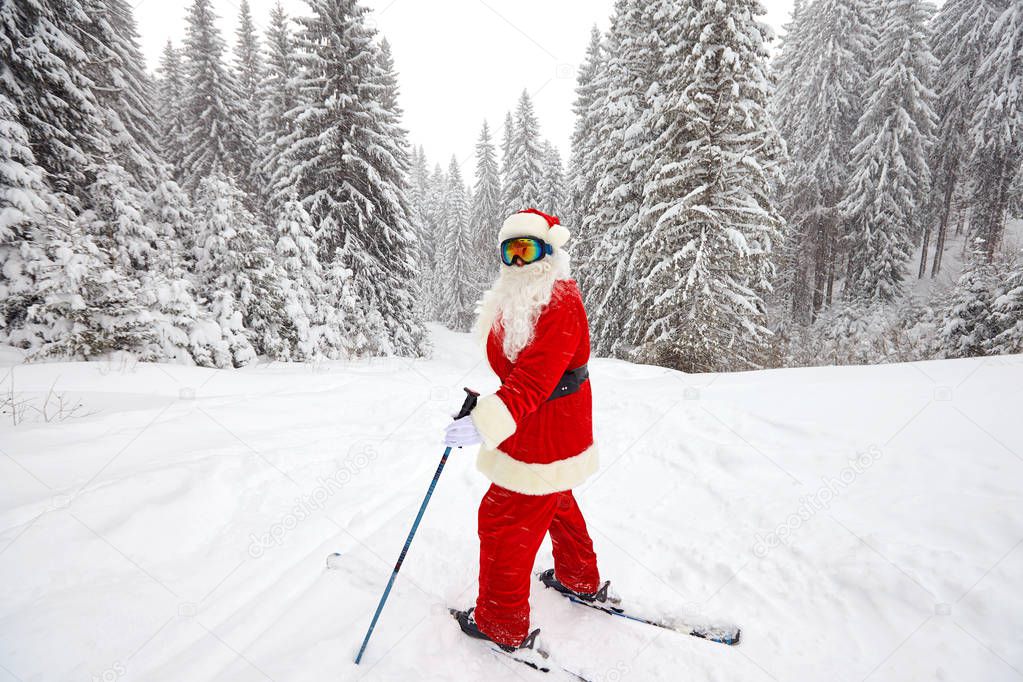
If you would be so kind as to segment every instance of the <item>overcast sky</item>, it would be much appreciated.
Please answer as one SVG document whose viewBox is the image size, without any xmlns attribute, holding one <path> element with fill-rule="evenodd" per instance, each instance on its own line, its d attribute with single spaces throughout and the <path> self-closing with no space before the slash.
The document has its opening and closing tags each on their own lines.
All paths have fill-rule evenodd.
<svg viewBox="0 0 1023 682">
<path fill-rule="evenodd" d="M 471 175 L 473 147 L 483 120 L 487 118 L 498 139 L 506 110 L 513 107 L 523 88 L 532 94 L 544 135 L 567 154 L 573 119 L 571 108 L 577 67 L 584 55 L 592 24 L 606 30 L 614 0 L 363 0 L 373 11 L 374 26 L 390 40 L 400 78 L 404 122 L 413 142 L 423 145 L 431 162 L 441 162 L 445 167 L 453 153 L 463 165 L 463 171 Z M 152 70 L 158 65 L 160 52 L 169 38 L 180 46 L 188 1 L 142 0 L 135 9 L 147 61 Z M 239 0 L 213 0 L 213 4 L 221 18 L 220 26 L 229 44 L 233 47 Z M 793 0 L 762 0 L 769 13 L 763 19 L 777 31 L 787 21 Z M 249 0 L 257 26 L 262 30 L 275 0 Z M 292 16 L 308 12 L 303 0 L 282 0 L 285 8 Z"/>
</svg>

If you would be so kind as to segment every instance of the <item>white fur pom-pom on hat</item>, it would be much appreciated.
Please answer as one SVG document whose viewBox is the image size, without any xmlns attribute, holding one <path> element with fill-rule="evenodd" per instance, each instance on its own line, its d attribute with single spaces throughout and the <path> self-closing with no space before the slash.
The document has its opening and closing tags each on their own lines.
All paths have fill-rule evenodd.
<svg viewBox="0 0 1023 682">
<path fill-rule="evenodd" d="M 560 248 L 566 244 L 570 237 L 570 231 L 565 227 L 561 225 L 558 217 L 545 214 L 534 208 L 528 208 L 509 216 L 504 222 L 500 230 L 498 238 L 498 244 L 507 239 L 518 237 L 536 237 L 556 248 Z"/>
</svg>

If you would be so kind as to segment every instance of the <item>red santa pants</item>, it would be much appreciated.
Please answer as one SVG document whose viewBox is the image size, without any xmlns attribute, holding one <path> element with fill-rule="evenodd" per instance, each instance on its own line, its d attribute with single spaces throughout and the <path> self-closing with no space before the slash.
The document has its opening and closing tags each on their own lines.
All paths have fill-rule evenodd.
<svg viewBox="0 0 1023 682">
<path fill-rule="evenodd" d="M 474 617 L 480 629 L 495 641 L 510 646 L 518 646 L 529 632 L 529 596 L 535 556 L 546 533 L 551 535 L 556 576 L 561 583 L 578 592 L 595 592 L 600 585 L 596 559 L 583 517 L 571 491 L 542 495 L 523 495 L 495 485 L 491 486 L 481 502 L 478 517 L 478 529 L 480 541 L 480 566 L 479 591 Z"/>
</svg>

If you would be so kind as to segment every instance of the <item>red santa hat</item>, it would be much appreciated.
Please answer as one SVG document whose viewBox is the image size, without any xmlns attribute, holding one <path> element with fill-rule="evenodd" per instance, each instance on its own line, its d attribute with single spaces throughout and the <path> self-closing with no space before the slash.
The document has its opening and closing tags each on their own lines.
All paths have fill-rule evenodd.
<svg viewBox="0 0 1023 682">
<path fill-rule="evenodd" d="M 569 230 L 561 225 L 558 217 L 546 214 L 534 208 L 529 208 L 520 211 L 508 217 L 504 222 L 499 232 L 498 240 L 499 244 L 507 239 L 518 237 L 536 237 L 556 248 L 562 247 L 568 240 L 570 236 Z"/>
</svg>

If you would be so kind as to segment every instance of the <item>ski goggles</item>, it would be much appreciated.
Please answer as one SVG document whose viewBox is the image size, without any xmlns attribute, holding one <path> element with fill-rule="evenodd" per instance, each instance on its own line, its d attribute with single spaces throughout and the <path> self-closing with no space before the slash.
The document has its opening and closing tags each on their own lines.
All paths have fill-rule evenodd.
<svg viewBox="0 0 1023 682">
<path fill-rule="evenodd" d="M 502 262 L 509 266 L 514 264 L 517 258 L 524 265 L 538 261 L 553 253 L 553 247 L 537 237 L 518 237 L 504 240 L 500 245 L 500 250 Z"/>
</svg>

